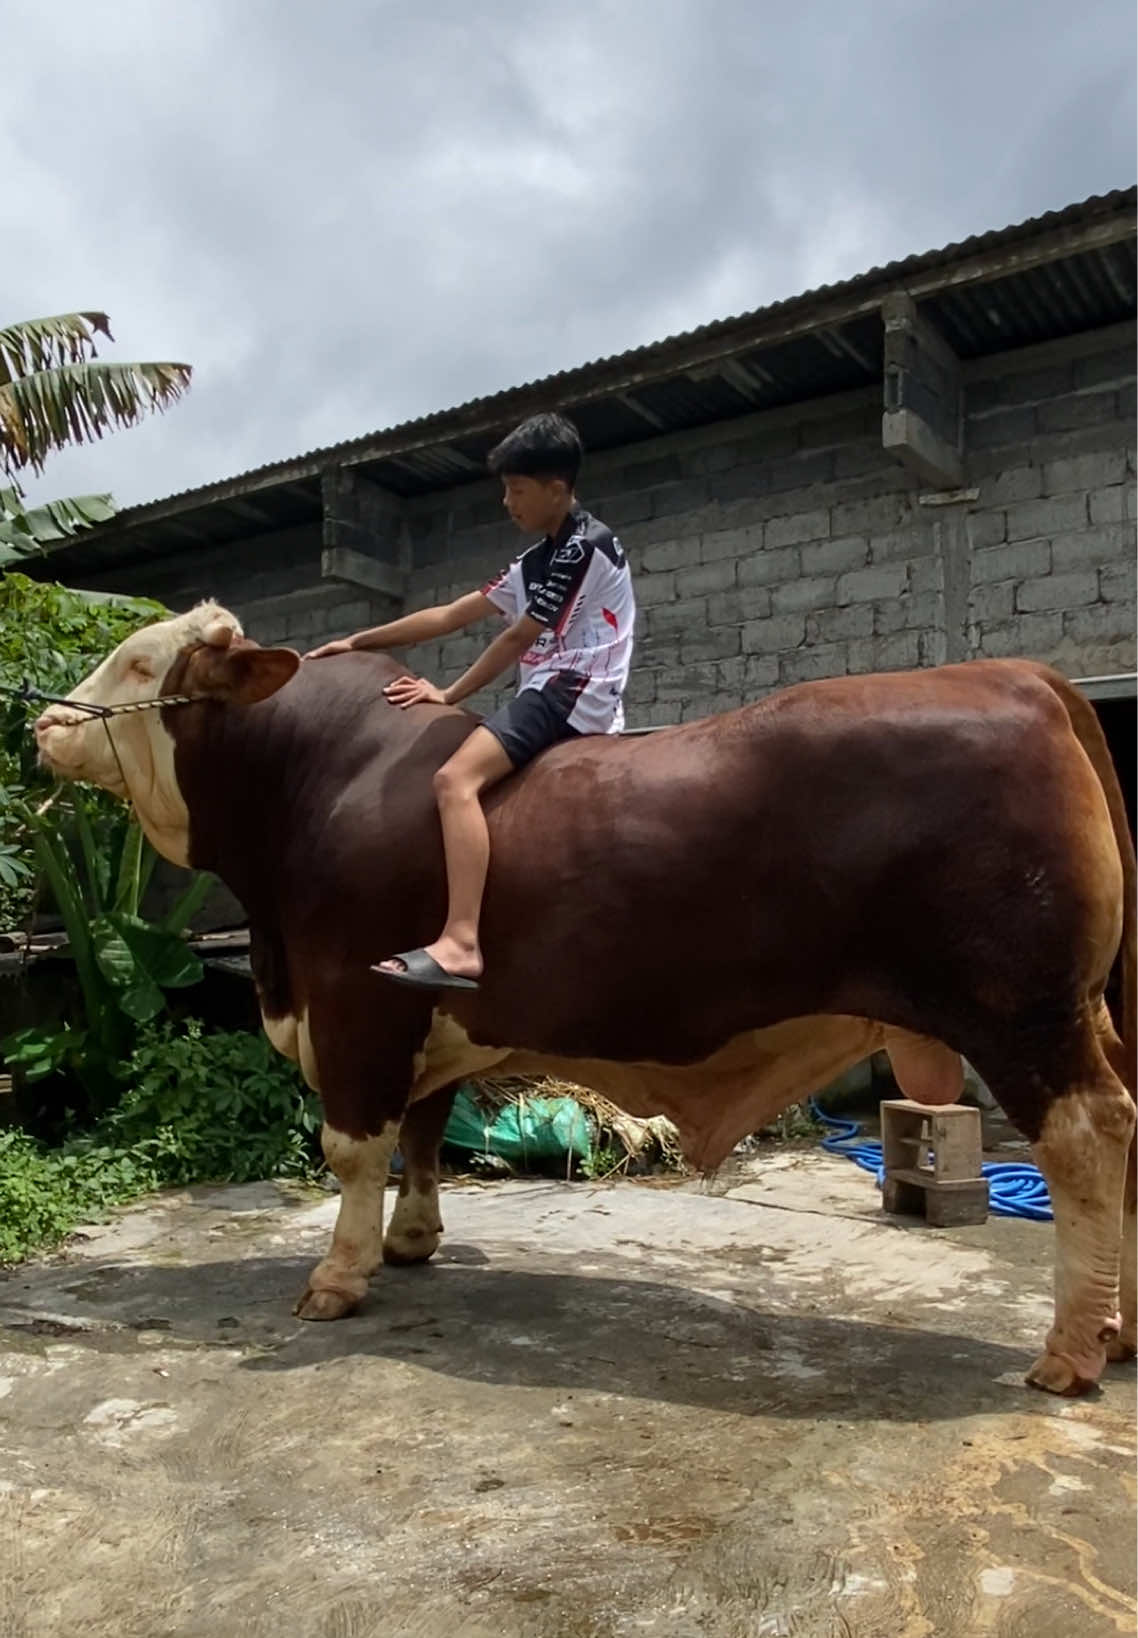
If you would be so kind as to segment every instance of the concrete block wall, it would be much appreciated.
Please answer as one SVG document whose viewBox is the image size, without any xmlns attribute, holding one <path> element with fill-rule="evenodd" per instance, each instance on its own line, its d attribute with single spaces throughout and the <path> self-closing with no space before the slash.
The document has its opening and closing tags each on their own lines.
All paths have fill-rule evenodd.
<svg viewBox="0 0 1138 1638">
<path fill-rule="evenodd" d="M 968 381 L 966 438 L 969 477 L 980 493 L 968 516 L 969 581 L 968 640 L 971 651 L 981 655 L 1021 655 L 1047 660 L 1071 675 L 1094 675 L 1135 669 L 1135 326 L 1129 325 L 1096 337 L 1082 337 L 974 367 Z"/>
<path fill-rule="evenodd" d="M 632 563 L 640 609 L 636 656 L 627 698 L 629 725 L 654 726 L 730 709 L 782 686 L 819 677 L 933 665 L 972 656 L 1025 655 L 1054 663 L 1072 677 L 1135 669 L 1135 325 L 1126 325 L 965 365 L 965 488 L 957 498 L 923 494 L 916 478 L 881 447 L 881 394 L 878 388 L 763 413 L 589 457 L 581 486 L 582 499 L 622 537 Z M 150 593 L 179 608 L 214 594 L 236 611 L 257 640 L 304 647 L 476 589 L 525 545 L 503 514 L 497 487 L 488 481 L 400 503 L 363 483 L 329 479 L 332 513 L 357 546 L 407 573 L 406 600 L 322 579 L 320 523 L 100 576 L 97 587 Z M 445 684 L 458 677 L 494 634 L 489 624 L 407 655 L 417 670 Z M 513 690 L 507 678 L 470 704 L 488 710 Z"/>
<path fill-rule="evenodd" d="M 768 413 L 589 458 L 581 498 L 623 538 L 633 568 L 640 607 L 638 643 L 627 699 L 629 724 L 643 726 L 686 720 L 737 706 L 784 685 L 825 676 L 932 665 L 977 655 L 1021 654 L 1052 662 L 1072 676 L 1135 669 L 1134 326 L 993 358 L 967 369 L 966 499 L 922 495 L 918 481 L 880 448 L 881 396 L 873 390 Z M 408 606 L 420 607 L 475 588 L 524 544 L 502 517 L 496 493 L 488 483 L 410 503 L 412 562 Z M 488 634 L 477 629 L 413 656 L 416 667 L 446 684 L 481 652 Z M 509 694 L 509 683 L 471 703 L 486 709 Z"/>
<path fill-rule="evenodd" d="M 151 596 L 179 612 L 210 596 L 236 613 L 251 636 L 264 644 L 283 643 L 306 649 L 334 635 L 396 617 L 402 606 L 395 599 L 321 578 L 322 529 L 319 522 L 260 536 L 225 547 L 191 549 L 141 567 L 128 566 L 88 578 L 93 589 Z"/>
<path fill-rule="evenodd" d="M 936 592 L 931 525 L 915 517 L 916 485 L 880 451 L 880 401 L 874 392 L 782 411 L 589 458 L 581 499 L 620 535 L 632 564 L 640 610 L 635 666 L 627 698 L 629 723 L 645 725 L 682 720 L 739 705 L 784 682 L 841 671 L 934 660 L 935 636 L 921 630 Z M 419 606 L 470 590 L 523 546 L 489 485 L 413 503 L 410 605 Z M 486 640 L 480 632 L 449 640 L 415 661 L 448 683 L 477 655 Z"/>
</svg>

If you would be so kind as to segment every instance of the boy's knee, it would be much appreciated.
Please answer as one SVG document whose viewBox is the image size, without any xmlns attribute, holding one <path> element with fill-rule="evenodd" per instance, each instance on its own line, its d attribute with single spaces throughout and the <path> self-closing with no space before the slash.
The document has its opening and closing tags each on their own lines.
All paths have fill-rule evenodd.
<svg viewBox="0 0 1138 1638">
<path fill-rule="evenodd" d="M 433 775 L 433 786 L 436 798 L 440 802 L 451 802 L 465 799 L 476 794 L 476 789 L 468 776 L 450 764 L 445 764 Z"/>
</svg>

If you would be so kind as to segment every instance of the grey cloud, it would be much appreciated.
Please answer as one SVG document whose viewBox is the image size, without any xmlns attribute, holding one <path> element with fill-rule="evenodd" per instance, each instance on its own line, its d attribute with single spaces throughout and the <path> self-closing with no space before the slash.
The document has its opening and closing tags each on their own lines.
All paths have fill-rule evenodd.
<svg viewBox="0 0 1138 1638">
<path fill-rule="evenodd" d="M 0 116 L 0 173 L 6 176 L 5 317 L 102 304 L 116 321 L 116 356 L 184 357 L 196 366 L 191 398 L 164 418 L 53 462 L 38 492 L 111 487 L 123 504 L 204 482 L 613 352 L 1133 180 L 1134 22 L 1130 0 L 1009 0 L 1005 5 L 826 0 L 794 9 L 746 0 L 579 0 L 576 5 L 341 0 L 326 7 L 204 0 L 195 8 L 83 0 L 8 0 L 5 34 L 14 65 Z"/>
</svg>

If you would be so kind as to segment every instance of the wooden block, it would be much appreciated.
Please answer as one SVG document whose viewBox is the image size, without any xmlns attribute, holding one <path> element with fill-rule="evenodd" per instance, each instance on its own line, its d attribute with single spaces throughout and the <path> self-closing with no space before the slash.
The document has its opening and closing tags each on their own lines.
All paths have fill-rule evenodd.
<svg viewBox="0 0 1138 1638">
<path fill-rule="evenodd" d="M 924 1192 L 926 1221 L 932 1226 L 943 1227 L 983 1224 L 988 1218 L 989 1190 L 987 1179 L 982 1178 L 946 1187 L 935 1184 Z"/>
<path fill-rule="evenodd" d="M 895 1176 L 887 1176 L 883 1179 L 882 1198 L 882 1210 L 888 1214 L 901 1215 L 920 1216 L 924 1214 L 925 1195 L 922 1187 L 907 1182 Z"/>
<path fill-rule="evenodd" d="M 950 1105 L 934 1110 L 907 1100 L 885 1100 L 880 1107 L 884 1171 L 882 1207 L 885 1212 L 922 1215 L 931 1226 L 952 1226 L 986 1221 L 988 1210 L 988 1185 L 982 1174 L 980 1111 L 964 1105 Z"/>
<path fill-rule="evenodd" d="M 917 1165 L 922 1158 L 921 1134 L 927 1118 L 926 1112 L 905 1100 L 891 1100 L 880 1103 L 880 1110 L 883 1162 L 887 1174 L 898 1167 Z"/>
<path fill-rule="evenodd" d="M 977 1179 L 981 1174 L 982 1154 L 980 1112 L 976 1109 L 954 1106 L 950 1111 L 940 1111 L 931 1118 L 931 1140 L 934 1153 L 934 1171 L 938 1179 L 945 1180 Z"/>
</svg>

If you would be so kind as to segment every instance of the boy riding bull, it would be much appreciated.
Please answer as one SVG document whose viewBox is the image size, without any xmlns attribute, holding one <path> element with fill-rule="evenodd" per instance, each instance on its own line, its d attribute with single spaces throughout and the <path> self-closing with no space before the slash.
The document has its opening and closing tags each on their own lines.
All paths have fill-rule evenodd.
<svg viewBox="0 0 1138 1638">
<path fill-rule="evenodd" d="M 488 468 L 502 482 L 504 507 L 521 532 L 542 537 L 479 591 L 319 647 L 304 657 L 313 660 L 354 650 L 406 647 L 448 636 L 495 613 L 509 623 L 458 681 L 442 690 L 424 678 L 400 677 L 384 689 L 388 700 L 405 709 L 424 702 L 454 706 L 517 665 L 519 690 L 511 701 L 477 727 L 434 778 L 444 843 L 449 899 L 447 922 L 435 943 L 385 959 L 372 969 L 396 983 L 425 989 L 476 988 L 483 965 L 479 942 L 479 920 L 489 861 L 489 833 L 481 805 L 481 794 L 551 745 L 582 735 L 620 733 L 633 642 L 635 603 L 628 564 L 618 538 L 580 505 L 574 492 L 583 450 L 576 429 L 560 415 L 543 414 L 526 421 L 490 452 Z"/>
</svg>

